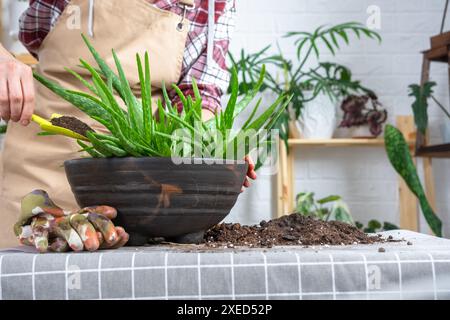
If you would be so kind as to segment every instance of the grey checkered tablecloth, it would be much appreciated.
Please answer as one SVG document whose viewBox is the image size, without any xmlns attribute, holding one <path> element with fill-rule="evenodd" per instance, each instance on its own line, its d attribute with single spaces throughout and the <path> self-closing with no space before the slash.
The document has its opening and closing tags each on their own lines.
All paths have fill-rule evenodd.
<svg viewBox="0 0 450 320">
<path fill-rule="evenodd" d="M 375 245 L 362 245 L 335 247 L 282 247 L 269 249 L 239 250 L 228 249 L 206 250 L 190 246 L 168 247 L 125 248 L 120 250 L 91 253 L 53 254 L 40 254 L 10 250 L 0 252 L 0 299 L 412 299 L 450 299 L 450 241 L 405 231 L 386 233 L 413 242 L 408 246 L 406 242 Z M 384 253 L 378 251 L 381 246 L 385 249 Z"/>
</svg>

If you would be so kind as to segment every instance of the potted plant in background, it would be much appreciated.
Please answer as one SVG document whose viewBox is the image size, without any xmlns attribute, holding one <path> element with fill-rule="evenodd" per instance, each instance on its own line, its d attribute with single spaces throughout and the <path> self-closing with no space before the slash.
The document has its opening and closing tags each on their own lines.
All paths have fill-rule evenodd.
<svg viewBox="0 0 450 320">
<path fill-rule="evenodd" d="M 158 99 L 158 121 L 152 114 L 152 104 L 149 59 L 146 54 L 144 63 L 137 57 L 142 99 L 134 97 L 117 55 L 113 52 L 118 75 L 109 67 L 85 38 L 84 39 L 97 63 L 97 69 L 80 58 L 81 65 L 90 72 L 92 82 L 87 81 L 74 71 L 68 70 L 84 84 L 92 94 L 65 89 L 38 74 L 34 77 L 48 88 L 105 127 L 107 134 L 96 132 L 76 119 L 55 117 L 50 124 L 41 122 L 46 134 L 68 134 L 60 127 L 74 131 L 67 136 L 78 138 L 79 146 L 92 157 L 65 161 L 66 174 L 80 208 L 100 203 L 114 207 L 118 210 L 118 223 L 124 227 L 130 235 L 131 245 L 143 245 L 149 237 L 162 237 L 179 242 L 197 242 L 202 240 L 204 231 L 223 220 L 235 203 L 240 192 L 248 166 L 239 155 L 249 154 L 253 148 L 264 146 L 270 138 L 268 134 L 291 100 L 283 94 L 259 116 L 255 115 L 262 100 L 257 102 L 249 118 L 239 130 L 232 131 L 234 121 L 239 114 L 250 105 L 263 83 L 266 69 L 262 67 L 256 86 L 238 101 L 238 80 L 236 71 L 232 73 L 231 84 L 232 92 L 226 109 L 217 113 L 214 118 L 206 122 L 201 121 L 201 98 L 194 80 L 195 98 L 185 95 L 174 85 L 183 105 L 183 110 L 180 114 L 176 107 L 172 105 L 164 87 L 164 102 Z M 126 111 L 119 106 L 119 98 L 126 104 Z M 182 145 L 181 153 L 173 151 Z M 251 140 L 256 140 L 256 144 L 250 144 Z"/>
<path fill-rule="evenodd" d="M 254 54 L 247 54 L 242 50 L 239 60 L 231 55 L 231 60 L 237 69 L 241 80 L 240 93 L 244 94 L 255 86 L 257 75 L 263 64 L 269 64 L 275 69 L 276 75 L 267 74 L 264 84 L 260 87 L 261 91 L 274 93 L 275 95 L 288 94 L 292 99 L 289 110 L 281 116 L 277 127 L 281 130 L 280 135 L 286 142 L 289 135 L 289 121 L 301 119 L 299 126 L 305 138 L 331 138 L 336 125 L 336 106 L 339 101 L 350 94 L 367 94 L 373 92 L 362 86 L 360 82 L 353 79 L 351 71 L 345 66 L 329 62 L 318 62 L 316 66 L 308 69 L 306 66 L 311 64 L 312 58 L 320 59 L 322 51 L 330 52 L 334 56 L 343 44 L 350 45 L 350 32 L 360 39 L 362 36 L 381 41 L 380 35 L 357 22 L 348 22 L 329 27 L 321 26 L 313 32 L 289 32 L 284 37 L 295 38 L 295 42 L 297 54 L 297 62 L 285 58 L 280 50 L 279 54 L 268 56 L 267 53 L 270 46 Z"/>
<path fill-rule="evenodd" d="M 331 221 L 329 220 L 344 222 L 353 225 L 355 225 L 353 218 L 347 205 L 340 196 L 335 195 L 331 195 L 316 201 L 314 192 L 304 192 L 298 194 L 296 198 L 296 205 L 295 212 L 301 215 L 306 216 L 325 221 Z"/>
<path fill-rule="evenodd" d="M 383 125 L 387 120 L 388 113 L 382 106 L 375 94 L 371 93 L 370 94 L 359 96 L 355 95 L 351 95 L 345 98 L 341 105 L 341 108 L 344 113 L 342 122 L 340 123 L 339 127 L 347 128 L 351 128 L 351 133 L 353 138 L 374 138 L 379 136 L 383 130 Z"/>
</svg>

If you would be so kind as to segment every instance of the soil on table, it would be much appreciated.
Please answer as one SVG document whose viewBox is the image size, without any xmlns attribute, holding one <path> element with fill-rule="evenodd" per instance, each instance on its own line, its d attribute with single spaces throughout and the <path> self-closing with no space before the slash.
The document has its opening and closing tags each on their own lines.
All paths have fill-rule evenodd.
<svg viewBox="0 0 450 320">
<path fill-rule="evenodd" d="M 50 120 L 51 123 L 55 126 L 56 126 L 68 129 L 79 134 L 86 137 L 87 131 L 94 131 L 93 129 L 86 124 L 80 120 L 74 117 L 66 116 L 61 116 L 63 117 L 54 118 Z"/>
<path fill-rule="evenodd" d="M 353 226 L 345 223 L 334 221 L 326 222 L 307 217 L 297 214 L 292 214 L 268 222 L 262 221 L 260 225 L 252 226 L 242 226 L 239 224 L 230 224 L 224 223 L 215 226 L 206 233 L 204 239 L 207 246 L 216 247 L 224 245 L 230 247 L 238 246 L 259 247 L 270 247 L 278 245 L 301 245 L 305 246 L 320 245 L 338 245 L 369 244 L 385 242 L 385 240 L 378 236 L 370 236 Z"/>
</svg>

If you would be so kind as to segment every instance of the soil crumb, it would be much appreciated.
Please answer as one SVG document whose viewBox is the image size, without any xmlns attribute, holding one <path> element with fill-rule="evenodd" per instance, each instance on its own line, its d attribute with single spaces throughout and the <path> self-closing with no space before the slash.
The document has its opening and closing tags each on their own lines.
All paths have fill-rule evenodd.
<svg viewBox="0 0 450 320">
<path fill-rule="evenodd" d="M 86 136 L 87 131 L 94 131 L 93 129 L 86 124 L 80 120 L 74 117 L 66 116 L 61 116 L 63 117 L 54 118 L 50 121 L 53 125 L 68 129 L 73 131 L 83 136 Z"/>
<path fill-rule="evenodd" d="M 386 240 L 378 236 L 369 236 L 355 227 L 345 223 L 334 221 L 328 222 L 322 221 L 296 214 L 292 214 L 268 222 L 262 221 L 260 225 L 250 226 L 242 226 L 239 224 L 231 224 L 223 223 L 215 226 L 206 232 L 204 239 L 207 246 L 213 247 L 224 246 L 229 246 L 265 247 L 269 248 L 278 245 L 300 245 L 304 246 L 323 245 L 346 245 L 363 244 L 382 243 Z"/>
</svg>

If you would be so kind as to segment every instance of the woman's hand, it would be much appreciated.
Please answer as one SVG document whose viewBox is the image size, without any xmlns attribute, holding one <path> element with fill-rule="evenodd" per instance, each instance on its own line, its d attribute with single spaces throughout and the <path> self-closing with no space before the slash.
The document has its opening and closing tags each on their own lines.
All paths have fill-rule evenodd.
<svg viewBox="0 0 450 320">
<path fill-rule="evenodd" d="M 246 155 L 245 160 L 248 164 L 248 167 L 247 176 L 244 182 L 244 184 L 241 191 L 242 192 L 246 189 L 244 188 L 248 188 L 252 185 L 251 184 L 249 179 L 255 180 L 257 179 L 257 175 L 255 171 L 255 165 L 251 157 Z"/>
<path fill-rule="evenodd" d="M 9 121 L 19 122 L 26 127 L 30 123 L 31 117 L 34 111 L 35 103 L 35 94 L 32 70 L 30 67 L 17 60 L 0 45 L 0 117 L 4 120 Z"/>
</svg>

